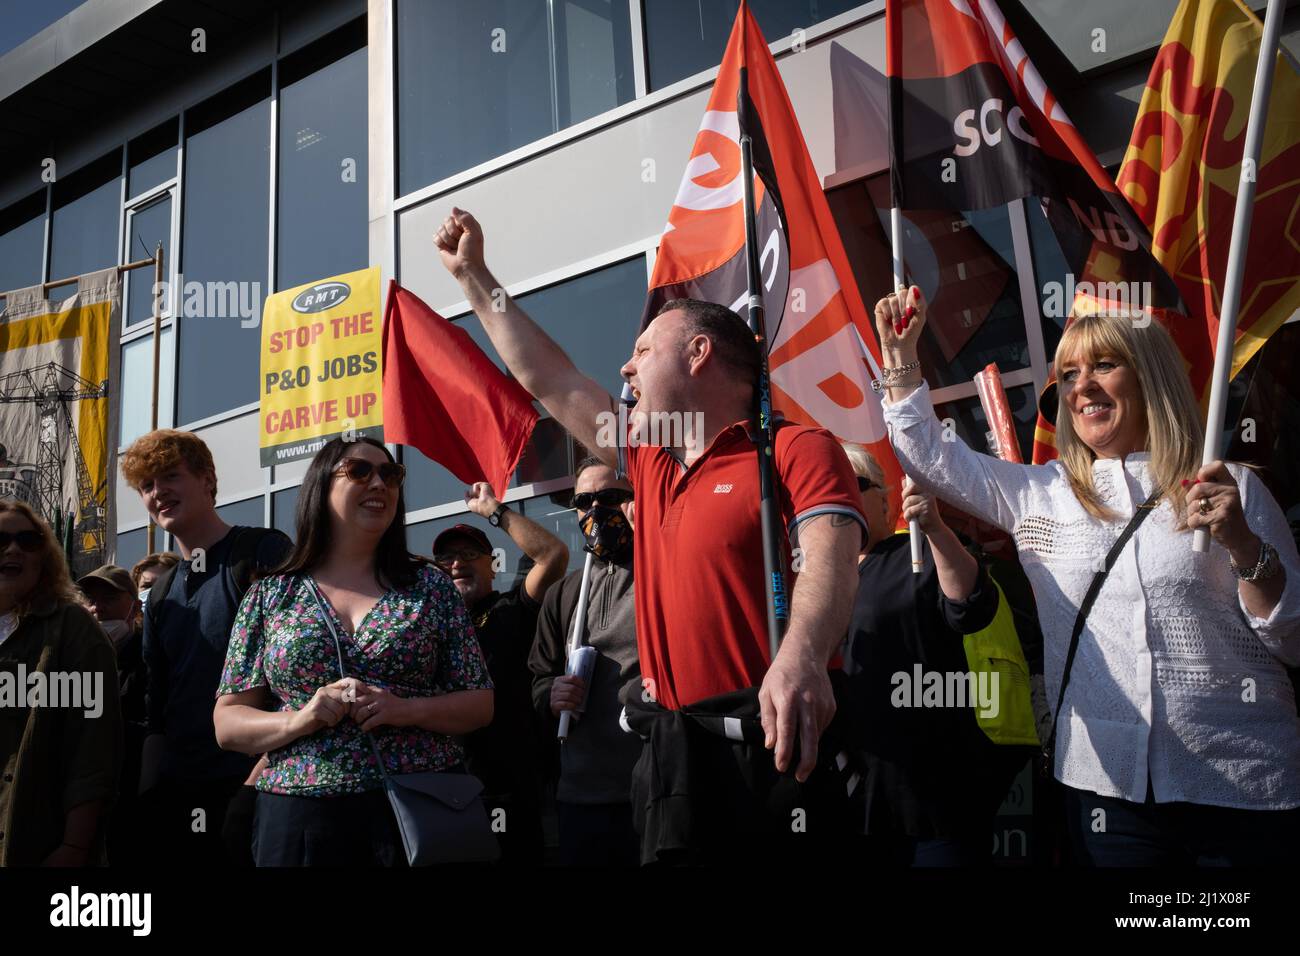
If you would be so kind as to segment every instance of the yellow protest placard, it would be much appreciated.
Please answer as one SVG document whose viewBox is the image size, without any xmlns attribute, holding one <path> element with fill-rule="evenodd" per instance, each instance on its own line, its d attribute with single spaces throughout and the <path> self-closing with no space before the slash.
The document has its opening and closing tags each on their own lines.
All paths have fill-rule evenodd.
<svg viewBox="0 0 1300 956">
<path fill-rule="evenodd" d="M 266 298 L 262 326 L 260 421 L 261 466 L 277 465 L 314 455 L 327 441 L 339 435 L 372 437 L 382 442 L 382 346 L 378 266 L 286 290 Z"/>
</svg>

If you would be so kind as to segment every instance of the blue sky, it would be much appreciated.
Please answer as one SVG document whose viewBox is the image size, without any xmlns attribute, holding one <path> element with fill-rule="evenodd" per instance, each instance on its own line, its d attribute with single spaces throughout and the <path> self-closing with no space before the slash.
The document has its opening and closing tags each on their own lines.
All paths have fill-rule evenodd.
<svg viewBox="0 0 1300 956">
<path fill-rule="evenodd" d="M 82 0 L 0 0 L 0 55 L 7 53 L 64 16 L 81 4 Z"/>
</svg>

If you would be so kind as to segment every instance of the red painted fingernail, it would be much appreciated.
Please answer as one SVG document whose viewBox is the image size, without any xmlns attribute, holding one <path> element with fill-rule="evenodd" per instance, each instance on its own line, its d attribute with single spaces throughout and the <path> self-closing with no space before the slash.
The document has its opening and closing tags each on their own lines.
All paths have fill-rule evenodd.
<svg viewBox="0 0 1300 956">
<path fill-rule="evenodd" d="M 911 291 L 915 298 L 921 298 L 921 291 L 918 286 L 913 286 Z"/>
<path fill-rule="evenodd" d="M 900 323 L 894 323 L 894 330 L 897 335 L 902 335 L 904 330 L 904 326 Z"/>
<path fill-rule="evenodd" d="M 1193 481 L 1193 485 L 1201 483 L 1201 480 L 1198 478 Z"/>
<path fill-rule="evenodd" d="M 906 309 L 904 317 L 904 321 L 910 320 L 916 313 L 915 307 L 910 306 Z"/>
<path fill-rule="evenodd" d="M 1182 487 L 1187 488 L 1190 482 L 1186 479 L 1182 479 L 1181 482 Z"/>
</svg>

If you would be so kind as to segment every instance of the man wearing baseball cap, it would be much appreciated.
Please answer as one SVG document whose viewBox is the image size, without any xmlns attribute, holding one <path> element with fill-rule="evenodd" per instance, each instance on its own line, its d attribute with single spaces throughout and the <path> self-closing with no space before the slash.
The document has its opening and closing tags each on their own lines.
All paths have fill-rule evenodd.
<svg viewBox="0 0 1300 956">
<path fill-rule="evenodd" d="M 433 545 L 434 562 L 451 577 L 469 612 L 496 692 L 492 724 L 465 737 L 468 771 L 483 780 L 488 811 L 499 820 L 498 810 L 505 810 L 504 831 L 500 833 L 504 863 L 541 863 L 543 844 L 540 809 L 542 734 L 533 708 L 528 660 L 534 639 L 541 602 L 549 586 L 563 577 L 568 565 L 568 547 L 542 527 L 498 501 L 487 482 L 476 482 L 464 495 L 469 510 L 503 531 L 533 563 L 524 578 L 504 593 L 492 589 L 497 568 L 489 538 L 480 528 L 460 523 L 439 533 Z"/>
</svg>

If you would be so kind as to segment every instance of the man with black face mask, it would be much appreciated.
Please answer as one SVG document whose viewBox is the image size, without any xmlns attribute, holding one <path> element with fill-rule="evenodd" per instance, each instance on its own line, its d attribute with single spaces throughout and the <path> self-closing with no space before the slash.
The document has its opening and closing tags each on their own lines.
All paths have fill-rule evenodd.
<svg viewBox="0 0 1300 956">
<path fill-rule="evenodd" d="M 597 652 L 589 683 L 566 673 L 567 652 L 583 574 L 576 570 L 550 588 L 543 602 L 529 664 L 534 675 L 533 702 L 554 732 L 563 711 L 574 713 L 565 741 L 560 745 L 560 775 L 556 794 L 561 864 L 576 866 L 636 866 L 638 861 L 638 837 L 633 827 L 629 797 L 632 770 L 642 750 L 639 736 L 623 732 L 618 721 L 628 694 L 639 694 L 641 686 L 635 628 L 632 553 L 632 491 L 629 483 L 594 456 L 576 467 L 574 503 L 586 550 L 593 554 L 583 641 Z"/>
</svg>

